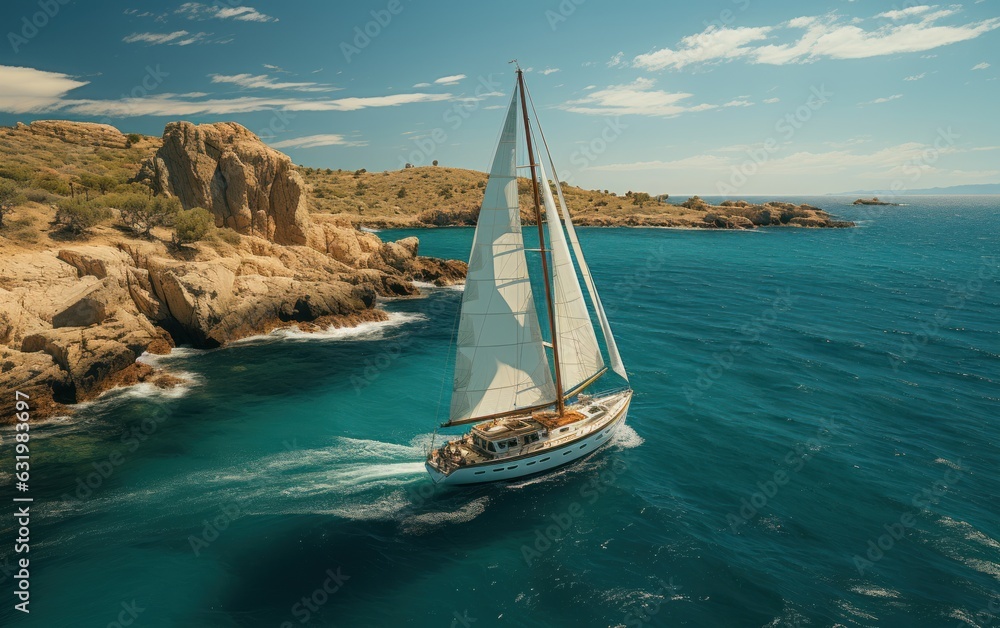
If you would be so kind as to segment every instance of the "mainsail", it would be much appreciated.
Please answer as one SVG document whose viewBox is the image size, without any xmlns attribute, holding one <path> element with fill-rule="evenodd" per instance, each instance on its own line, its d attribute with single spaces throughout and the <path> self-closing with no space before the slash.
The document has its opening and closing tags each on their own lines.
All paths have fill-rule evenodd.
<svg viewBox="0 0 1000 628">
<path fill-rule="evenodd" d="M 513 410 L 552 403 L 557 397 L 544 346 L 529 279 L 521 230 L 516 172 L 517 114 L 518 95 L 514 92 L 491 170 L 476 228 L 461 309 L 458 333 L 455 373 L 449 424 L 461 423 L 473 418 L 508 412 Z"/>
<path fill-rule="evenodd" d="M 571 256 L 559 214 L 556 208 L 543 165 L 539 159 L 540 183 L 549 237 L 548 245 L 551 252 L 553 280 L 553 293 L 557 341 L 559 349 L 559 360 L 564 392 L 569 391 L 596 375 L 603 369 L 604 364 L 593 326 Z"/>
</svg>

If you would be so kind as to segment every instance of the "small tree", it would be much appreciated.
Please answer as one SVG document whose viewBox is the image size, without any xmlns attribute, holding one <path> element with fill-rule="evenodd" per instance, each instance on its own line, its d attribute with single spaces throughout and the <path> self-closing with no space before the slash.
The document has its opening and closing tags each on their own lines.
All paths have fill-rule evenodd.
<svg viewBox="0 0 1000 628">
<path fill-rule="evenodd" d="M 139 194 L 129 194 L 123 196 L 119 204 L 121 219 L 124 224 L 137 233 L 147 238 L 151 236 L 151 229 L 158 226 L 169 224 L 181 209 L 180 201 L 176 198 L 159 196 L 151 199 Z"/>
<path fill-rule="evenodd" d="M 141 141 L 142 137 L 139 133 L 131 133 L 126 136 L 126 148 L 131 148 L 135 144 Z"/>
<path fill-rule="evenodd" d="M 400 199 L 404 198 L 407 194 L 405 187 L 401 187 L 397 193 L 397 198 L 401 198 Z"/>
<path fill-rule="evenodd" d="M 438 166 L 439 164 L 438 160 L 433 160 L 432 162 L 432 166 Z"/>
<path fill-rule="evenodd" d="M 632 202 L 641 208 L 647 203 L 653 201 L 649 193 L 643 192 L 636 192 L 632 193 Z"/>
<path fill-rule="evenodd" d="M 12 212 L 15 207 L 26 202 L 26 198 L 14 184 L 7 181 L 0 180 L 0 228 L 2 228 L 4 217 Z"/>
<path fill-rule="evenodd" d="M 408 162 L 406 164 L 405 162 L 404 169 L 406 169 L 413 168 L 413 164 Z"/>
<path fill-rule="evenodd" d="M 103 195 L 118 185 L 118 180 L 113 177 L 105 175 L 98 176 L 89 173 L 80 174 L 80 182 L 84 187 L 99 191 Z"/>
<path fill-rule="evenodd" d="M 63 199 L 57 204 L 56 223 L 64 225 L 67 230 L 77 234 L 82 234 L 92 227 L 111 218 L 111 209 L 95 201 L 88 201 L 78 198 Z"/>
<path fill-rule="evenodd" d="M 182 210 L 175 215 L 174 222 L 175 232 L 174 239 L 176 244 L 181 245 L 201 240 L 206 236 L 215 223 L 213 215 L 207 209 L 196 207 L 189 210 Z"/>
</svg>

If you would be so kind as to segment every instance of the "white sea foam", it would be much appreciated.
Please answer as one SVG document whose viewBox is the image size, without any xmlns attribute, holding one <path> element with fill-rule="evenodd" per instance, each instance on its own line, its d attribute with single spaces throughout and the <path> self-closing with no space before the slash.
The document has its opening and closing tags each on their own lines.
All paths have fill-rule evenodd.
<svg viewBox="0 0 1000 628">
<path fill-rule="evenodd" d="M 849 589 L 853 592 L 870 597 L 894 599 L 899 598 L 899 592 L 894 590 L 874 586 L 864 585 L 856 585 Z"/>
<path fill-rule="evenodd" d="M 337 327 L 333 326 L 321 331 L 302 331 L 296 327 L 280 328 L 263 335 L 252 336 L 238 340 L 230 344 L 248 344 L 279 341 L 317 341 L 374 340 L 384 338 L 387 331 L 417 321 L 426 320 L 426 316 L 416 313 L 390 312 L 388 320 L 382 321 L 365 322 L 353 327 Z"/>
<path fill-rule="evenodd" d="M 954 520 L 946 516 L 939 521 L 945 526 L 958 529 L 963 534 L 966 539 L 991 548 L 1000 549 L 1000 542 L 983 533 L 967 522 Z"/>
<path fill-rule="evenodd" d="M 616 446 L 623 449 L 631 449 L 641 446 L 645 441 L 629 424 L 622 424 L 613 436 L 610 442 L 611 446 Z"/>
<path fill-rule="evenodd" d="M 456 509 L 424 513 L 407 517 L 401 521 L 402 530 L 409 534 L 422 534 L 437 526 L 448 524 L 463 523 L 473 520 L 484 512 L 489 502 L 489 497 L 484 496 L 474 500 Z"/>
</svg>

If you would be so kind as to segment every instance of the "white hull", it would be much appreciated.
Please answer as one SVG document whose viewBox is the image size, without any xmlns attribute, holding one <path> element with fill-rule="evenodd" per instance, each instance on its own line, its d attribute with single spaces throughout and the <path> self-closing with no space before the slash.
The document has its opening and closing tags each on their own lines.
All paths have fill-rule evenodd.
<svg viewBox="0 0 1000 628">
<path fill-rule="evenodd" d="M 606 420 L 597 425 L 584 423 L 565 435 L 560 435 L 556 440 L 527 455 L 509 457 L 456 469 L 447 474 L 443 473 L 429 463 L 424 465 L 435 484 L 456 485 L 465 485 L 510 480 L 546 472 L 565 465 L 591 454 L 611 440 L 615 433 L 625 421 L 631 399 L 631 391 L 621 396 L 609 410 Z"/>
</svg>

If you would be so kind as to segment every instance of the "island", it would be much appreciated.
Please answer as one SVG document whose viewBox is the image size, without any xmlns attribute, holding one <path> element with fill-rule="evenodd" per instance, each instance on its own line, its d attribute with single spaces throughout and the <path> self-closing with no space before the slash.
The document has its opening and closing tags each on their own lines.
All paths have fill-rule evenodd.
<svg viewBox="0 0 1000 628">
<path fill-rule="evenodd" d="M 895 206 L 899 204 L 893 203 L 889 202 L 881 201 L 876 197 L 869 199 L 859 198 L 854 201 L 852 205 L 872 205 Z"/>
</svg>

